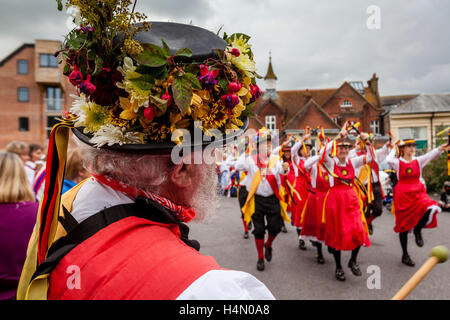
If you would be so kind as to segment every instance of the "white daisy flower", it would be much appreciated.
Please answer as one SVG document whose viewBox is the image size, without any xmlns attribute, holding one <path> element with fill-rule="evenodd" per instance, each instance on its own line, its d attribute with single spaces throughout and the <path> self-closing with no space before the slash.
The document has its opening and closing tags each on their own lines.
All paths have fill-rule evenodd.
<svg viewBox="0 0 450 320">
<path fill-rule="evenodd" d="M 99 130 L 95 132 L 93 136 L 90 140 L 96 147 L 100 147 L 104 145 L 113 146 L 111 145 L 117 144 L 121 145 L 128 144 L 139 144 L 143 143 L 143 134 L 138 132 L 126 132 L 126 129 L 115 126 L 111 124 L 108 124 L 101 126 Z"/>
</svg>

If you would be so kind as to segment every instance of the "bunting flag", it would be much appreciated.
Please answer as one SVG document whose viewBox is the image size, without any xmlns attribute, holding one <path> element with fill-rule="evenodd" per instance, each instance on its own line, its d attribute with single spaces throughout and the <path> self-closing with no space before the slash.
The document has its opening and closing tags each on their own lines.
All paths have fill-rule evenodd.
<svg viewBox="0 0 450 320">
<path fill-rule="evenodd" d="M 61 191 L 64 177 L 67 154 L 68 141 L 70 129 L 73 128 L 76 117 L 69 115 L 53 127 L 50 135 L 46 166 L 44 193 L 40 203 L 35 227 L 29 242 L 26 259 L 23 268 L 19 283 L 17 294 L 17 299 L 24 299 L 28 296 L 28 291 L 31 279 L 38 266 L 46 259 L 48 250 L 52 244 L 55 238 L 60 207 Z M 44 280 L 36 285 L 46 288 L 48 284 L 45 278 Z"/>
</svg>

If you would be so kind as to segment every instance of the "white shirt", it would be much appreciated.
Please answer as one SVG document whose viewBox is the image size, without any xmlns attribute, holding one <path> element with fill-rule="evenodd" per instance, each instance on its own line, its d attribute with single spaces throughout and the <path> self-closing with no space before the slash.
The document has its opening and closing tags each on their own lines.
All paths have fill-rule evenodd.
<svg viewBox="0 0 450 320">
<path fill-rule="evenodd" d="M 25 170 L 27 178 L 28 181 L 31 187 L 32 189 L 35 175 L 35 167 L 36 167 L 35 163 L 31 161 L 27 161 L 25 164 Z"/>
<path fill-rule="evenodd" d="M 235 166 L 236 170 L 242 170 L 247 171 L 247 186 L 251 186 L 252 181 L 255 174 L 259 171 L 258 167 L 251 156 L 247 155 L 241 157 L 236 161 Z M 263 178 L 256 191 L 255 194 L 260 196 L 267 197 L 272 196 L 274 193 L 269 183 L 266 178 Z M 278 185 L 279 187 L 281 183 L 279 175 L 281 171 L 280 170 L 280 165 L 276 165 L 270 169 L 276 179 Z M 275 149 L 271 154 L 269 158 L 276 155 Z"/>
<path fill-rule="evenodd" d="M 390 149 L 386 146 L 388 145 L 385 145 L 381 148 L 380 148 L 374 152 L 375 154 L 376 161 L 378 165 L 382 163 L 390 152 Z M 372 182 L 376 183 L 377 181 L 378 183 L 378 174 L 380 173 L 375 172 L 372 168 L 372 175 L 371 173 L 372 178 Z M 349 158 L 352 158 L 357 156 L 356 149 L 352 149 L 349 153 Z M 362 167 L 358 167 L 360 168 L 355 169 L 355 173 L 356 177 L 359 177 L 361 170 Z M 367 184 L 367 177 L 365 181 L 360 181 L 364 184 Z"/>
<path fill-rule="evenodd" d="M 437 157 L 443 152 L 438 150 L 440 148 L 436 148 L 421 156 L 417 157 L 413 156 L 411 162 L 417 159 L 418 161 L 419 166 L 420 170 L 420 177 L 421 181 L 423 181 L 422 174 L 422 169 L 431 161 Z M 399 161 L 402 160 L 403 162 L 410 163 L 403 158 L 404 157 L 400 157 L 400 159 L 396 157 L 396 148 L 393 148 L 389 154 L 386 159 L 386 161 L 392 168 L 392 169 L 396 170 L 397 178 L 399 178 Z"/>
<path fill-rule="evenodd" d="M 210 300 L 274 300 L 275 298 L 266 286 L 252 275 L 248 273 L 234 270 L 211 270 L 197 279 L 178 296 L 177 300 L 193 299 Z M 72 206 L 72 214 L 75 219 L 80 222 L 100 211 L 109 207 L 121 204 L 132 203 L 132 199 L 126 195 L 107 186 L 101 184 L 93 178 L 84 183 L 77 194 Z"/>
<path fill-rule="evenodd" d="M 318 173 L 317 169 L 317 165 L 316 165 L 319 161 L 321 156 L 317 155 L 316 156 L 310 157 L 304 162 L 304 166 L 306 170 L 310 173 L 311 180 L 311 184 L 312 188 L 316 188 L 317 182 L 317 173 Z"/>
<path fill-rule="evenodd" d="M 324 160 L 325 164 L 331 172 L 333 172 L 336 165 L 342 167 L 346 166 L 349 161 L 352 165 L 355 170 L 359 168 L 364 165 L 364 158 L 366 158 L 366 163 L 371 161 L 371 156 L 369 151 L 366 155 L 351 158 L 347 157 L 345 161 L 345 164 L 340 163 L 340 162 L 337 157 L 331 157 L 330 158 L 329 153 L 332 149 L 333 141 L 331 141 L 326 145 L 325 152 L 325 158 Z M 334 187 L 334 177 L 331 175 L 329 175 L 329 179 L 330 187 Z"/>
</svg>

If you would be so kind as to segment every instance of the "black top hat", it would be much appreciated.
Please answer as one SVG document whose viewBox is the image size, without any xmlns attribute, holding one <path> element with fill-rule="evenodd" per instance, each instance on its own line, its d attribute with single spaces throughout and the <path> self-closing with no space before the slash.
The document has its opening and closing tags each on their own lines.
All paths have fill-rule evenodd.
<svg viewBox="0 0 450 320">
<path fill-rule="evenodd" d="M 180 129 L 190 133 L 190 139 L 184 134 L 182 144 L 193 147 L 231 141 L 244 132 L 248 126 L 248 115 L 261 93 L 255 82 L 255 65 L 248 36 L 242 34 L 220 37 L 216 34 L 197 26 L 165 22 L 151 22 L 151 28 L 147 31 L 145 22 L 128 26 L 130 30 L 118 32 L 109 43 L 102 38 L 112 22 L 108 21 L 105 26 L 83 26 L 72 31 L 66 39 L 63 52 L 66 64 L 64 71 L 81 96 L 70 112 L 76 117 L 74 133 L 80 140 L 93 146 L 127 152 L 166 153 L 176 146 L 172 134 Z M 199 126 L 195 121 L 201 121 L 201 128 L 207 139 L 193 141 L 195 128 Z M 95 4 L 89 5 L 94 13 L 98 9 Z M 78 47 L 81 42 L 85 51 L 80 51 Z M 111 48 L 100 47 L 99 43 Z"/>
</svg>

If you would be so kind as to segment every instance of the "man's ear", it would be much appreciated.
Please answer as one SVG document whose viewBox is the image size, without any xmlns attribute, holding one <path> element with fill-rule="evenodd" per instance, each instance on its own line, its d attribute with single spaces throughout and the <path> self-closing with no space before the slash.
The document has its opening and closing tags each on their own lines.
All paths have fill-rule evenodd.
<svg viewBox="0 0 450 320">
<path fill-rule="evenodd" d="M 181 188 L 185 188 L 192 185 L 194 181 L 193 180 L 193 169 L 194 169 L 193 165 L 181 163 L 181 164 L 176 165 L 173 169 L 170 174 L 170 179 L 172 183 Z"/>
</svg>

